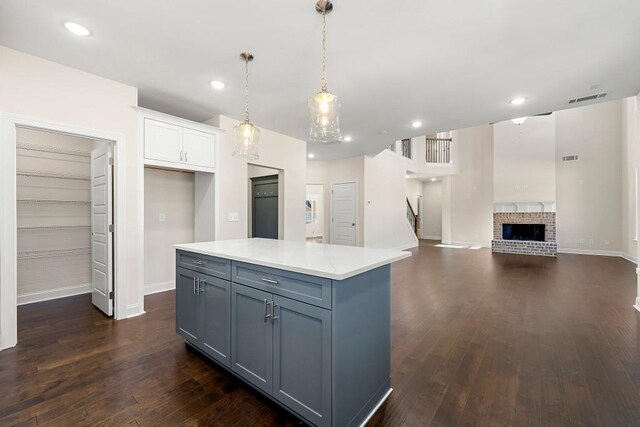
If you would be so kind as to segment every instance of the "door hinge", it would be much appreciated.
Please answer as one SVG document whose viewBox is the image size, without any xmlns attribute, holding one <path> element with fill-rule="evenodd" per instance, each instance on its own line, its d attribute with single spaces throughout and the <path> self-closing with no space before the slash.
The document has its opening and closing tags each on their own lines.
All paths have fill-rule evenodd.
<svg viewBox="0 0 640 427">
<path fill-rule="evenodd" d="M 109 294 L 109 299 L 112 300 L 114 299 L 114 295 L 113 291 L 110 291 Z"/>
<path fill-rule="evenodd" d="M 114 165 L 114 161 L 113 157 L 109 157 L 108 160 L 108 164 L 110 165 Z"/>
<path fill-rule="evenodd" d="M 110 232 L 114 232 L 115 230 L 115 226 L 114 224 L 110 224 L 108 227 L 108 231 Z"/>
</svg>

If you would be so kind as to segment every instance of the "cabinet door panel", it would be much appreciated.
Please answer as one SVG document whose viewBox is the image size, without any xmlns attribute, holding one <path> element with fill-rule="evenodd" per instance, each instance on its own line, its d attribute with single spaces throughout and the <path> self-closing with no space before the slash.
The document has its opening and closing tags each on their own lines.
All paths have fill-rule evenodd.
<svg viewBox="0 0 640 427">
<path fill-rule="evenodd" d="M 215 166 L 215 136 L 211 134 L 190 129 L 184 127 L 183 132 L 183 148 L 185 155 L 185 162 L 192 165 L 214 168 Z"/>
<path fill-rule="evenodd" d="M 274 325 L 274 372 L 273 397 L 319 426 L 329 426 L 331 422 L 331 311 L 282 297 L 274 296 L 274 310 L 276 318 Z"/>
<path fill-rule="evenodd" d="M 273 333 L 272 323 L 264 316 L 268 305 L 272 303 L 272 296 L 268 293 L 241 285 L 232 283 L 232 348 L 231 352 L 232 358 L 232 370 L 257 387 L 269 394 L 272 392 Z"/>
<path fill-rule="evenodd" d="M 144 142 L 145 158 L 154 160 L 158 160 L 174 162 L 180 162 L 180 153 L 182 142 L 182 129 L 177 126 L 149 119 L 145 119 L 144 138 Z"/>
<path fill-rule="evenodd" d="M 203 320 L 201 342 L 201 349 L 213 358 L 228 367 L 230 366 L 230 329 L 231 303 L 230 282 L 206 275 L 200 275 L 200 285 L 203 291 L 200 297 L 204 299 Z"/>
<path fill-rule="evenodd" d="M 195 344 L 198 343 L 200 336 L 200 326 L 201 300 L 196 292 L 195 285 L 195 281 L 199 274 L 182 268 L 176 268 L 176 332 L 185 339 Z"/>
</svg>

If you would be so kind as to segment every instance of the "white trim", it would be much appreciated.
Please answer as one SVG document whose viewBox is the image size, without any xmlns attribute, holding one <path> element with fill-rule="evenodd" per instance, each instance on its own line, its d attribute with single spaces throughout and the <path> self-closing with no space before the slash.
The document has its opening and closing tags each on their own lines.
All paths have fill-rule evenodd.
<svg viewBox="0 0 640 427">
<path fill-rule="evenodd" d="M 558 248 L 558 253 L 573 254 L 583 255 L 604 256 L 616 257 L 620 257 L 624 258 L 623 252 L 619 251 L 612 251 L 592 249 L 585 249 L 563 248 Z"/>
<path fill-rule="evenodd" d="M 0 112 L 0 186 L 3 197 L 0 214 L 0 350 L 15 346 L 17 342 L 17 284 L 16 280 L 17 260 L 16 179 L 16 126 L 19 126 L 69 134 L 87 138 L 108 140 L 114 142 L 116 160 L 115 193 L 115 217 L 116 231 L 114 288 L 115 298 L 115 307 L 114 316 L 116 320 L 126 318 L 127 311 L 125 307 L 126 283 L 136 283 L 125 276 L 125 257 L 127 245 L 126 218 L 126 197 L 127 181 L 126 138 L 123 134 L 105 131 L 24 116 Z"/>
<path fill-rule="evenodd" d="M 626 260 L 635 264 L 637 264 L 637 258 L 629 254 L 622 252 L 620 256 Z"/>
<path fill-rule="evenodd" d="M 389 389 L 382 398 L 372 410 L 364 420 L 360 426 L 361 427 L 365 427 L 367 423 L 373 416 L 384 402 L 385 402 L 392 392 L 394 388 L 389 388 Z"/>
<path fill-rule="evenodd" d="M 145 311 L 141 309 L 140 304 L 131 304 L 126 306 L 126 318 L 130 318 L 139 316 L 146 313 L 145 312 Z"/>
<path fill-rule="evenodd" d="M 92 292 L 92 283 L 87 284 L 83 284 L 36 292 L 19 295 L 17 297 L 17 306 L 28 304 L 62 298 L 78 295 L 90 293 Z"/>
<path fill-rule="evenodd" d="M 144 233 L 144 167 L 144 118 L 143 113 L 139 107 L 133 107 L 138 113 L 138 146 L 137 177 L 137 207 L 138 215 L 137 219 L 138 237 L 137 257 L 138 265 L 138 275 L 137 282 L 140 284 L 138 294 L 138 303 L 140 306 L 140 311 L 144 312 L 144 272 L 145 266 Z M 127 307 L 126 317 L 129 317 L 129 307 Z"/>
<path fill-rule="evenodd" d="M 170 281 L 162 282 L 152 284 L 148 284 L 144 285 L 144 294 L 147 295 L 163 292 L 175 289 L 175 280 Z"/>
<path fill-rule="evenodd" d="M 423 236 L 419 239 L 426 240 L 442 240 L 442 236 Z"/>
</svg>

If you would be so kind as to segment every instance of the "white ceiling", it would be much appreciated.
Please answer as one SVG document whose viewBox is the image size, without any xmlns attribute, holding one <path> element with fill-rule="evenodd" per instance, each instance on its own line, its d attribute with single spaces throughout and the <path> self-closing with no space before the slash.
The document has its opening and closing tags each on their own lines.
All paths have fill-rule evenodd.
<svg viewBox="0 0 640 427">
<path fill-rule="evenodd" d="M 319 160 L 377 152 L 395 140 L 566 108 L 568 99 L 595 92 L 610 92 L 606 100 L 637 94 L 640 90 L 640 2 L 636 0 L 408 0 L 396 1 L 334 0 L 335 9 L 328 19 L 329 32 L 328 75 L 329 89 L 342 98 L 342 130 L 353 137 L 352 143 L 320 147 L 310 143 L 309 149 Z M 0 44 L 138 87 L 142 106 L 200 121 L 221 113 L 241 119 L 243 112 L 243 66 L 238 54 L 247 49 L 257 57 L 251 66 L 251 111 L 255 124 L 305 140 L 308 131 L 306 100 L 320 88 L 320 17 L 314 10 L 315 0 L 220 0 L 216 1 L 122 0 L 97 1 L 77 0 L 1 0 L 0 5 Z M 75 37 L 61 26 L 68 19 L 85 25 L 94 33 L 88 38 Z M 207 83 L 216 78 L 228 84 L 224 91 L 214 91 Z M 507 102 L 518 95 L 529 98 L 523 106 L 513 107 Z M 417 118 L 425 122 L 422 129 L 412 129 L 409 124 Z"/>
</svg>

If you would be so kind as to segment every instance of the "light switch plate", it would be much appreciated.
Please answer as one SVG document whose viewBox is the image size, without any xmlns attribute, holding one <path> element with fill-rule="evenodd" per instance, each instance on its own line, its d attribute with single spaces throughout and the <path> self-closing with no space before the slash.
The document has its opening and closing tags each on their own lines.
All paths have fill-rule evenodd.
<svg viewBox="0 0 640 427">
<path fill-rule="evenodd" d="M 166 214 L 164 213 L 160 213 L 159 216 L 159 221 L 162 222 L 166 221 Z"/>
<path fill-rule="evenodd" d="M 228 221 L 231 222 L 240 222 L 239 213 L 229 213 L 228 216 Z"/>
</svg>

